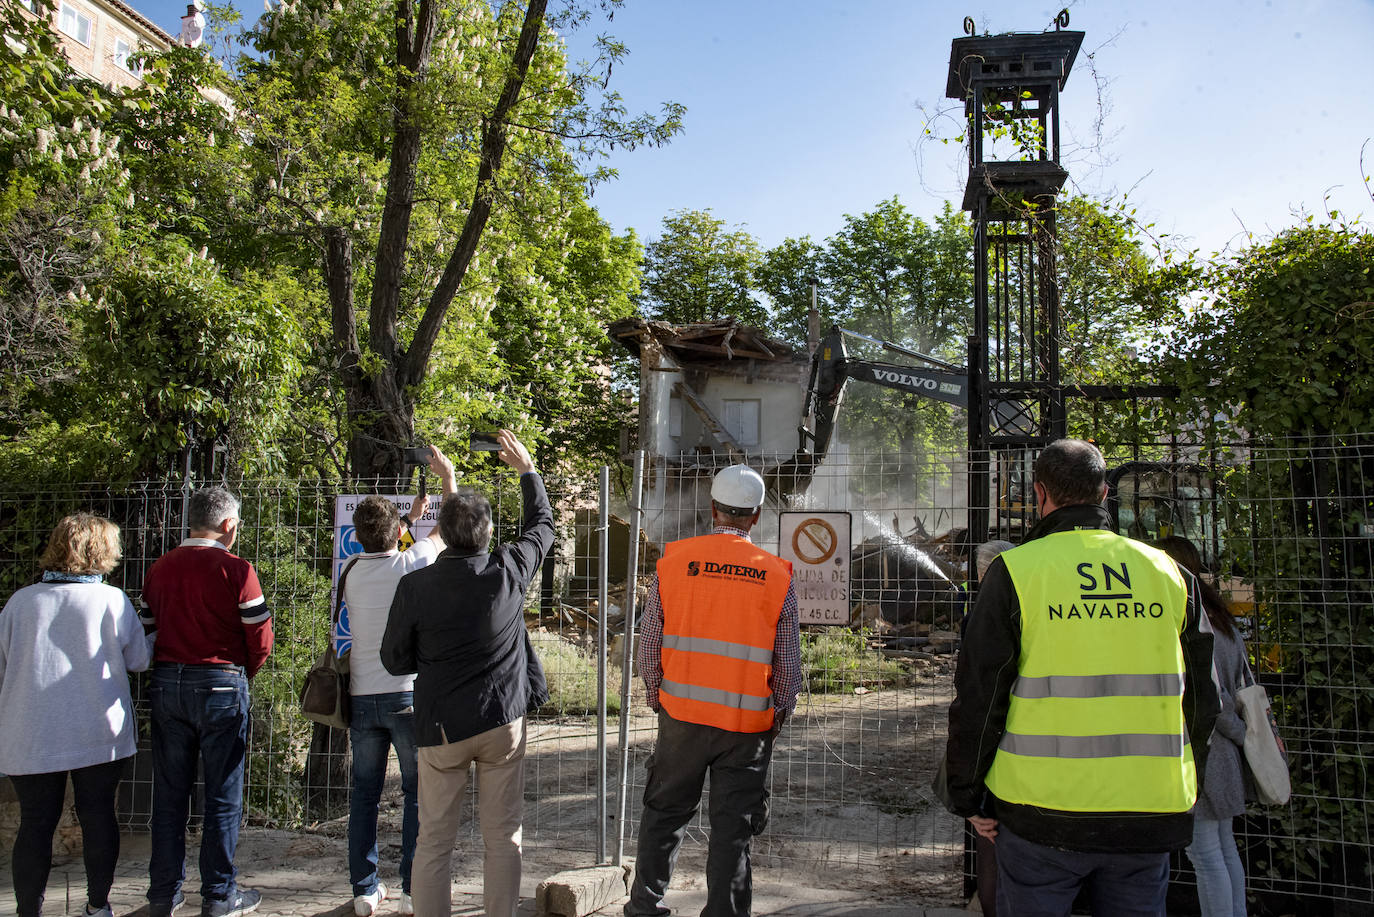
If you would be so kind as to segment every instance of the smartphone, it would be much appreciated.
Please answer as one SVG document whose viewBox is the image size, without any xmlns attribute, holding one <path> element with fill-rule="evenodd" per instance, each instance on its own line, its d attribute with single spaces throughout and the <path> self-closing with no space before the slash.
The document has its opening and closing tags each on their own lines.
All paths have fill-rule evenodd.
<svg viewBox="0 0 1374 917">
<path fill-rule="evenodd" d="M 419 447 L 408 447 L 404 448 L 403 461 L 405 465 L 427 465 L 430 459 L 432 452 L 430 446 L 421 446 Z"/>
<path fill-rule="evenodd" d="M 481 432 L 471 434 L 470 439 L 470 450 L 477 452 L 496 452 L 501 450 L 501 446 L 497 438 L 498 434 L 494 432 Z"/>
</svg>

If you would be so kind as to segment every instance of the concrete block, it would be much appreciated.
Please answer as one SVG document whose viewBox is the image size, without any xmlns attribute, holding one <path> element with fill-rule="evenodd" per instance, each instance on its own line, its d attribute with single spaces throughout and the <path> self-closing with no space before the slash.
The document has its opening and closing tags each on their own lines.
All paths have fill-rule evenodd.
<svg viewBox="0 0 1374 917">
<path fill-rule="evenodd" d="M 573 869 L 557 873 L 540 883 L 536 890 L 536 917 L 584 917 L 626 896 L 632 867 L 626 864 L 619 866 L 607 865 Z"/>
</svg>

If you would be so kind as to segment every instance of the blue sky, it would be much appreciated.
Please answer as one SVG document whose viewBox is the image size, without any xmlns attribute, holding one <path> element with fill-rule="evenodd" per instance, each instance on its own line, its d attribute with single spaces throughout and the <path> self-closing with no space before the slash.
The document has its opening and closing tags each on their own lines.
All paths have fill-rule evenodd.
<svg viewBox="0 0 1374 917">
<path fill-rule="evenodd" d="M 597 188 L 593 202 L 613 227 L 653 239 L 670 211 L 701 208 L 754 234 L 765 248 L 804 234 L 820 240 L 842 228 L 844 214 L 859 214 L 895 194 L 915 213 L 928 217 L 961 197 L 966 162 L 958 145 L 921 144 L 926 110 L 950 110 L 943 96 L 951 40 L 961 35 L 963 16 L 972 15 L 981 31 L 1040 31 L 1048 26 L 1062 3 L 975 1 L 957 5 L 884 0 L 629 0 L 611 22 L 592 26 L 625 41 L 631 52 L 612 77 L 632 110 L 654 109 L 666 99 L 687 105 L 686 130 L 668 147 L 615 154 L 620 180 Z M 1244 245 L 1246 231 L 1262 238 L 1295 222 L 1294 211 L 1374 215 L 1374 204 L 1361 180 L 1360 148 L 1374 133 L 1374 0 L 1157 0 L 1149 3 L 1078 0 L 1070 3 L 1071 28 L 1087 34 L 1062 98 L 1066 164 L 1075 188 L 1093 195 L 1128 193 L 1141 218 L 1207 252 Z M 185 4 L 144 1 L 138 8 L 175 35 Z M 585 54 L 588 35 L 573 35 L 569 42 L 573 55 Z M 1362 174 L 1374 174 L 1374 143 L 1370 140 Z M 1101 109 L 1105 140 L 1093 133 Z M 257 15 L 262 6 L 242 4 L 245 15 Z"/>
</svg>

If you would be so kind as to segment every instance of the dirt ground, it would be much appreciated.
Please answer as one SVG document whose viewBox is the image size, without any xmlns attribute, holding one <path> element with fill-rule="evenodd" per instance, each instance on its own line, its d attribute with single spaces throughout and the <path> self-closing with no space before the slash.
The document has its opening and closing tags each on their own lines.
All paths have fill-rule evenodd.
<svg viewBox="0 0 1374 917">
<path fill-rule="evenodd" d="M 810 887 L 861 891 L 875 900 L 906 899 L 933 905 L 961 906 L 962 824 L 935 800 L 930 784 L 944 749 L 951 660 L 935 659 L 906 687 L 838 695 L 802 695 L 796 716 L 777 741 L 770 773 L 770 823 L 752 847 L 755 870 L 773 877 L 795 877 Z M 611 717 L 606 749 L 608 781 L 604 839 L 598 839 L 597 766 L 599 755 L 595 717 L 533 719 L 527 751 L 525 841 L 529 871 L 553 871 L 596 863 L 599 845 L 612 860 L 618 849 L 620 751 L 617 719 Z M 655 718 L 636 697 L 628 726 L 629 776 L 623 858 L 633 858 L 639 803 L 655 732 Z M 338 856 L 332 850 L 346 836 L 346 816 L 314 826 L 282 853 L 288 857 Z M 701 816 L 689 829 L 674 885 L 683 889 L 703 881 L 707 828 Z M 455 881 L 480 881 L 481 844 L 472 821 L 472 788 L 455 864 Z M 382 859 L 394 863 L 399 853 L 400 809 L 399 778 L 393 768 L 382 810 L 381 838 L 392 842 Z"/>
<path fill-rule="evenodd" d="M 755 841 L 752 856 L 758 882 L 847 891 L 873 902 L 961 907 L 962 824 L 935 801 L 930 785 L 944 747 L 951 660 L 938 657 L 918 667 L 911 683 L 899 688 L 802 696 L 796 715 L 778 739 L 770 772 L 770 823 Z M 655 734 L 655 718 L 637 695 L 627 724 L 628 778 L 623 842 L 620 835 L 620 745 L 617 719 L 612 716 L 605 751 L 609 787 L 603 823 L 597 801 L 598 743 L 595 717 L 536 718 L 531 721 L 526 767 L 525 874 L 534 880 L 570 868 L 634 857 L 639 802 Z M 290 889 L 319 887 L 322 878 L 347 885 L 346 812 L 296 831 L 247 830 L 243 862 L 281 885 L 274 895 L 290 898 Z M 379 824 L 383 880 L 394 881 L 400 852 L 401 797 L 398 772 L 393 761 Z M 704 887 L 707 828 L 700 817 L 689 829 L 672 887 L 680 891 Z M 470 788 L 465 825 L 454 858 L 454 883 L 481 887 L 482 844 L 472 819 L 473 794 Z M 136 907 L 146 886 L 146 867 L 133 863 L 131 877 L 121 885 L 121 907 Z M 72 869 L 79 871 L 79 857 L 70 857 Z M 605 824 L 604 837 L 597 838 L 597 825 Z M 141 834 L 130 846 L 147 842 Z"/>
</svg>

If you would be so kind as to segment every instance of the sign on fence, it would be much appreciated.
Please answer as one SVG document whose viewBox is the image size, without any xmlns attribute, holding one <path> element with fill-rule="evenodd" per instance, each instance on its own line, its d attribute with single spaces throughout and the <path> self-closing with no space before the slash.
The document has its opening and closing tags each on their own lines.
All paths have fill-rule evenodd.
<svg viewBox="0 0 1374 917">
<path fill-rule="evenodd" d="M 351 558 L 365 552 L 355 535 L 352 516 L 359 502 L 368 494 L 350 494 L 337 496 L 334 515 L 334 545 L 331 584 L 331 610 L 336 597 L 337 583 L 343 568 Z M 403 551 L 413 545 L 416 539 L 426 537 L 437 524 L 437 514 L 440 498 L 434 497 L 424 515 L 402 536 L 400 547 Z M 341 606 L 338 628 L 335 635 L 337 652 L 341 655 L 351 650 L 351 630 L 348 623 L 347 604 Z M 412 495 L 380 495 L 396 505 L 398 514 L 406 515 L 416 498 Z"/>
<path fill-rule="evenodd" d="M 851 520 L 849 512 L 785 512 L 779 514 L 779 555 L 792 562 L 794 585 L 799 604 L 801 624 L 846 625 L 850 624 L 850 588 Z"/>
</svg>

